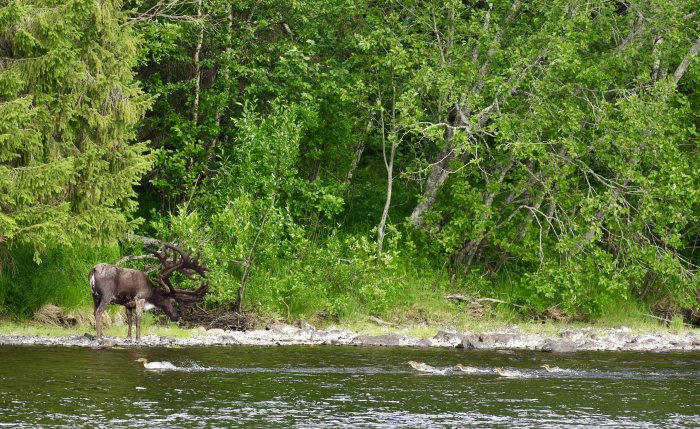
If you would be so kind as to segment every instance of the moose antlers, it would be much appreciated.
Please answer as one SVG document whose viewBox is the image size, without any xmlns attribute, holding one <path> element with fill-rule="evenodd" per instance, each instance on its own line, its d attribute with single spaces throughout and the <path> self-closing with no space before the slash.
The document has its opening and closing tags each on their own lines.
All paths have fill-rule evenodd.
<svg viewBox="0 0 700 429">
<path fill-rule="evenodd" d="M 156 251 L 153 254 L 159 262 L 161 266 L 161 270 L 156 276 L 157 281 L 174 296 L 181 300 L 188 300 L 188 298 L 201 297 L 208 289 L 208 283 L 204 282 L 197 291 L 178 290 L 174 288 L 170 280 L 173 273 L 178 272 L 191 280 L 195 280 L 196 276 L 207 277 L 206 273 L 209 269 L 206 265 L 199 263 L 199 254 L 192 256 L 193 252 L 191 250 L 186 253 L 181 249 L 169 243 L 163 243 L 162 252 Z"/>
</svg>

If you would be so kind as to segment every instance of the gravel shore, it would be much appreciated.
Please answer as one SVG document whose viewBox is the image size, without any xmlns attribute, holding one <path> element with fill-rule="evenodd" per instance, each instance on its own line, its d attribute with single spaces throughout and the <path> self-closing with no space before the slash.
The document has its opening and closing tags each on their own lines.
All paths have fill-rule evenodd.
<svg viewBox="0 0 700 429">
<path fill-rule="evenodd" d="M 142 337 L 140 346 L 153 347 L 182 346 L 226 346 L 245 345 L 268 346 L 297 345 L 326 345 L 440 347 L 489 350 L 505 349 L 510 350 L 539 350 L 544 352 L 565 353 L 580 351 L 648 351 L 655 352 L 678 351 L 700 351 L 700 329 L 673 333 L 636 333 L 625 327 L 610 329 L 588 328 L 564 328 L 557 333 L 543 334 L 526 332 L 515 326 L 496 332 L 477 333 L 473 332 L 439 331 L 433 338 L 417 338 L 404 334 L 399 331 L 376 336 L 360 334 L 336 327 L 319 329 L 305 323 L 301 327 L 277 323 L 264 329 L 245 331 L 230 331 L 219 329 L 206 330 L 202 328 L 193 329 L 190 337 L 185 338 L 148 335 Z M 41 336 L 0 334 L 0 345 L 36 345 L 104 348 L 116 346 L 131 347 L 137 345 L 124 338 L 108 337 L 98 343 L 91 334 L 84 335 L 56 336 Z"/>
</svg>

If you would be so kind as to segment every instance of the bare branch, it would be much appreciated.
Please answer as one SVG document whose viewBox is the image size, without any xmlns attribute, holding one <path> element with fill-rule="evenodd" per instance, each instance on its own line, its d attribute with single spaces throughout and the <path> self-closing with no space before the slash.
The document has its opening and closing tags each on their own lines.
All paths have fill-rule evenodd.
<svg viewBox="0 0 700 429">
<path fill-rule="evenodd" d="M 368 316 L 368 320 L 380 326 L 394 327 L 398 326 L 392 323 L 388 322 L 387 322 L 377 317 L 373 316 Z"/>
<path fill-rule="evenodd" d="M 470 298 L 460 294 L 447 294 L 444 298 L 448 300 L 455 300 L 465 302 L 475 303 L 488 302 L 493 303 L 506 304 L 521 308 L 525 308 L 524 306 L 493 298 Z"/>
<path fill-rule="evenodd" d="M 290 27 L 286 21 L 283 17 L 281 13 L 277 12 L 277 16 L 280 21 L 280 23 L 285 33 L 291 38 L 293 37 L 293 33 Z"/>
<path fill-rule="evenodd" d="M 357 143 L 355 147 L 355 153 L 351 165 L 346 174 L 345 179 L 345 183 L 350 183 L 357 167 L 360 161 L 365 148 L 365 139 L 361 138 Z M 370 132 L 373 126 L 373 121 L 374 120 L 370 119 L 367 124 L 365 131 L 365 136 Z"/>
<path fill-rule="evenodd" d="M 642 32 L 645 23 L 644 16 L 637 10 L 637 17 L 628 34 L 618 47 L 618 50 L 624 50 L 631 45 L 634 41 Z"/>
<path fill-rule="evenodd" d="M 201 67 L 200 56 L 203 44 L 204 34 L 204 25 L 200 22 L 196 45 L 193 58 L 193 62 L 195 67 L 195 91 L 192 110 L 192 119 L 194 124 L 199 123 L 199 109 L 201 90 Z M 202 0 L 197 0 L 197 19 L 201 21 L 202 15 Z"/>
<path fill-rule="evenodd" d="M 131 261 L 137 260 L 152 259 L 158 259 L 153 255 L 148 254 L 150 255 L 129 255 L 124 257 L 117 261 L 114 265 L 119 266 L 126 262 Z"/>
<path fill-rule="evenodd" d="M 689 66 L 694 57 L 695 57 L 700 49 L 700 38 L 699 36 L 691 47 L 688 53 L 682 61 L 675 71 L 673 75 L 673 81 L 677 84 L 684 74 Z"/>
<path fill-rule="evenodd" d="M 658 47 L 663 43 L 664 39 L 661 37 L 655 37 L 655 40 L 653 44 L 652 53 L 652 57 L 654 61 L 652 69 L 652 81 L 657 81 L 663 78 L 663 74 L 661 68 L 661 62 L 660 53 Z"/>
<path fill-rule="evenodd" d="M 130 18 L 120 26 L 136 25 L 142 22 L 158 20 L 173 21 L 196 23 L 200 23 L 202 19 L 201 15 L 197 17 L 195 17 L 185 12 L 189 6 L 197 4 L 192 0 L 164 0 L 158 2 L 146 10 Z"/>
<path fill-rule="evenodd" d="M 165 243 L 160 240 L 148 237 L 138 235 L 129 233 L 128 232 L 125 236 L 127 241 L 137 241 L 142 243 L 148 246 L 156 246 L 160 247 Z"/>
<path fill-rule="evenodd" d="M 439 29 L 438 28 L 434 10 L 432 10 L 432 25 L 433 23 L 432 29 L 435 35 L 438 47 L 443 64 L 447 64 L 446 60 L 445 49 L 442 42 Z"/>
<path fill-rule="evenodd" d="M 482 28 L 482 34 L 488 34 L 490 23 L 492 5 L 493 4 L 489 3 L 489 8 L 486 12 L 484 19 L 484 22 Z M 475 42 L 472 52 L 472 61 L 475 62 L 478 60 L 479 50 L 479 44 Z"/>
</svg>

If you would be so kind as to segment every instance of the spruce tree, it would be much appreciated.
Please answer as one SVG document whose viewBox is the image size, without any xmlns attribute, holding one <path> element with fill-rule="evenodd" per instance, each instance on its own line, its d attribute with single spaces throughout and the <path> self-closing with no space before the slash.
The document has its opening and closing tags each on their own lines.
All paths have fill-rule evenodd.
<svg viewBox="0 0 700 429">
<path fill-rule="evenodd" d="M 129 227 L 130 214 L 135 210 L 134 187 L 151 164 L 145 143 L 135 143 L 135 128 L 149 107 L 150 100 L 135 81 L 132 70 L 137 60 L 137 39 L 124 24 L 127 18 L 118 0 L 10 0 L 0 8 L 0 247 L 29 242 L 39 250 L 50 243 L 69 243 L 77 237 L 102 241 L 115 238 Z"/>
</svg>

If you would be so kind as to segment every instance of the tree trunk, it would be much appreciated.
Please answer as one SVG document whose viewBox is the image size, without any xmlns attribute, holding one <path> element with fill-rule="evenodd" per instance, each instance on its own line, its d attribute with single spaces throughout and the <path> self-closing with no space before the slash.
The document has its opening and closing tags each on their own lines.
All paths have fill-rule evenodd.
<svg viewBox="0 0 700 429">
<path fill-rule="evenodd" d="M 481 129 L 487 122 L 491 114 L 491 107 L 499 102 L 495 98 L 493 103 L 482 110 L 477 116 L 477 129 L 470 129 L 470 119 L 473 113 L 474 106 L 468 101 L 465 106 L 461 106 L 462 101 L 455 103 L 454 110 L 457 114 L 455 119 L 446 129 L 446 146 L 441 150 L 436 162 L 431 165 L 424 192 L 421 199 L 412 212 L 410 218 L 412 224 L 417 227 L 425 228 L 425 221 L 423 217 L 435 204 L 438 192 L 444 184 L 450 173 L 450 162 L 456 158 L 455 148 L 452 143 L 453 129 L 464 128 L 471 138 L 477 136 Z M 482 93 L 487 77 L 491 70 L 491 61 L 496 53 L 503 39 L 505 30 L 518 13 L 523 0 L 514 0 L 507 16 L 491 42 L 487 51 L 483 62 L 479 67 L 479 78 L 471 89 L 470 94 L 476 96 Z M 522 72 L 515 72 L 508 81 L 514 81 L 514 88 L 530 67 L 526 67 Z M 489 30 L 491 16 L 489 11 L 485 16 L 483 27 L 485 32 Z M 479 60 L 479 52 L 476 48 L 472 53 L 472 62 L 476 64 Z M 444 57 L 448 53 L 441 53 Z M 434 33 L 439 34 L 435 28 Z"/>
<path fill-rule="evenodd" d="M 393 167 L 396 149 L 398 145 L 397 142 L 392 142 L 390 153 L 390 158 L 386 166 L 387 174 L 387 185 L 386 198 L 384 207 L 380 222 L 378 226 L 377 238 L 378 244 L 378 255 L 381 256 L 383 248 L 383 242 L 385 235 L 385 228 L 391 203 L 393 183 Z"/>
<path fill-rule="evenodd" d="M 200 174 L 203 176 L 213 176 L 211 166 L 215 158 L 214 156 L 216 147 L 217 147 L 221 133 L 221 127 L 222 117 L 228 106 L 224 104 L 217 104 L 215 116 L 215 127 L 217 134 L 205 146 L 205 168 Z M 231 94 L 229 81 L 230 77 L 227 71 L 230 70 L 230 54 L 232 50 L 232 37 L 234 16 L 233 13 L 233 5 L 228 8 L 227 23 L 227 33 L 226 38 L 227 42 L 224 52 L 224 61 L 219 67 L 225 71 L 224 75 L 226 80 L 226 84 L 224 90 L 227 95 Z M 218 72 L 216 78 L 218 78 Z"/>
<path fill-rule="evenodd" d="M 678 84 L 678 83 L 686 71 L 692 60 L 697 54 L 700 49 L 700 38 L 699 36 L 689 50 L 688 54 L 685 57 L 675 71 L 673 75 L 673 79 L 674 83 Z"/>
<path fill-rule="evenodd" d="M 192 112 L 192 119 L 195 124 L 198 124 L 200 115 L 199 110 L 201 86 L 201 70 L 200 55 L 203 43 L 204 31 L 204 26 L 201 21 L 202 13 L 202 0 L 198 0 L 197 5 L 197 19 L 200 26 L 197 39 L 197 43 L 194 54 L 193 61 L 195 69 L 194 73 L 195 75 L 195 81 L 194 96 Z"/>
<path fill-rule="evenodd" d="M 437 198 L 437 194 L 447 179 L 450 173 L 450 163 L 455 157 L 455 150 L 449 142 L 440 152 L 438 161 L 431 165 L 429 173 L 421 200 L 415 207 L 410 216 L 411 223 L 416 227 L 425 228 L 425 221 L 423 217 L 427 211 L 429 211 L 435 203 Z"/>
<path fill-rule="evenodd" d="M 475 260 L 475 256 L 480 247 L 489 234 L 489 230 L 482 230 L 476 238 L 467 242 L 464 247 L 460 250 L 455 259 L 455 264 L 464 264 L 462 272 L 466 273 L 469 268 Z M 484 192 L 484 210 L 481 216 L 481 220 L 484 221 L 488 220 L 491 215 L 491 211 L 497 192 Z M 500 185 L 514 164 L 513 160 L 509 160 L 499 173 L 496 183 Z"/>
<path fill-rule="evenodd" d="M 238 297 L 238 301 L 235 309 L 239 312 L 244 312 L 244 302 L 248 284 L 249 279 L 250 261 L 247 257 L 243 262 L 243 271 L 241 277 L 241 285 L 239 289 Z"/>
<path fill-rule="evenodd" d="M 383 248 L 383 242 L 385 235 L 385 228 L 389 210 L 391 205 L 391 201 L 393 184 L 393 168 L 396 150 L 398 145 L 398 139 L 392 132 L 391 139 L 391 146 L 389 158 L 387 161 L 386 148 L 386 135 L 383 110 L 380 110 L 380 118 L 382 130 L 382 136 L 383 158 L 387 174 L 387 187 L 385 203 L 380 222 L 378 226 L 377 235 L 377 248 L 378 256 L 381 256 Z M 392 102 L 392 129 L 396 123 L 395 111 L 396 99 L 395 101 L 395 90 Z"/>
<path fill-rule="evenodd" d="M 372 119 L 370 119 L 367 124 L 365 131 L 365 136 L 359 140 L 355 147 L 355 151 L 354 156 L 349 169 L 346 174 L 345 181 L 346 183 L 350 183 L 359 163 L 365 148 L 365 141 L 364 137 L 371 131 L 372 127 Z"/>
</svg>

